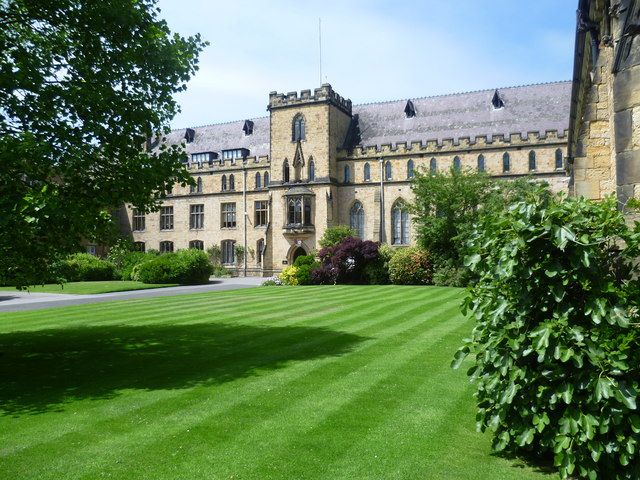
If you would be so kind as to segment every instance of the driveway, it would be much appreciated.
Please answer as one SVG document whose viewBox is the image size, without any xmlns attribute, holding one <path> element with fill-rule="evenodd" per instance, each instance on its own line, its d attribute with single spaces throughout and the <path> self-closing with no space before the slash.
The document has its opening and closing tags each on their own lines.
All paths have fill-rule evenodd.
<svg viewBox="0 0 640 480">
<path fill-rule="evenodd" d="M 141 290 L 88 295 L 80 295 L 26 292 L 20 291 L 0 291 L 0 313 L 36 310 L 66 306 L 122 300 L 175 295 L 232 290 L 259 286 L 266 279 L 259 277 L 235 277 L 233 278 L 220 278 L 212 279 L 209 284 L 203 285 L 183 286 Z"/>
</svg>

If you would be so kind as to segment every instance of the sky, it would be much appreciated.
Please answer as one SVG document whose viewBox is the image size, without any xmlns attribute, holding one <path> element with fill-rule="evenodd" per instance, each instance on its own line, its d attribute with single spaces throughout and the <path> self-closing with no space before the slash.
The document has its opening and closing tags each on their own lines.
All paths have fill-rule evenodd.
<svg viewBox="0 0 640 480">
<path fill-rule="evenodd" d="M 189 83 L 187 91 L 175 95 L 182 110 L 170 125 L 175 129 L 213 124 L 266 116 L 269 91 L 284 93 L 316 88 L 329 82 L 337 93 L 357 104 L 398 100 L 572 79 L 577 0 L 327 0 L 320 2 L 308 2 L 301 0 L 159 0 L 160 17 L 166 20 L 171 30 L 186 37 L 198 33 L 211 44 L 200 55 L 199 70 Z"/>
</svg>

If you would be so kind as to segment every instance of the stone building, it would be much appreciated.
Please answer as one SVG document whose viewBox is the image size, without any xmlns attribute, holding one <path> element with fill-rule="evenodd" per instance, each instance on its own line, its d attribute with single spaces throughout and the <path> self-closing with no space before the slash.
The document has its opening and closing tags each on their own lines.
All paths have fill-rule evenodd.
<svg viewBox="0 0 640 480">
<path fill-rule="evenodd" d="M 572 176 L 571 193 L 596 200 L 608 194 L 616 195 L 622 209 L 631 198 L 640 198 L 640 0 L 579 0 L 568 149 L 569 166 Z"/>
<path fill-rule="evenodd" d="M 568 190 L 564 158 L 567 153 L 571 82 L 560 82 L 432 97 L 357 105 L 337 94 L 329 84 L 299 93 L 269 93 L 268 117 L 172 131 L 165 141 L 172 144 L 183 143 L 188 156 L 184 161 L 198 186 L 184 189 L 177 187 L 167 196 L 159 212 L 145 215 L 126 207 L 126 228 L 141 249 L 172 250 L 220 245 L 223 264 L 245 274 L 270 276 L 295 260 L 296 256 L 316 251 L 319 239 L 328 227 L 340 224 L 351 226 L 361 238 L 402 246 L 415 242 L 407 204 L 412 201 L 411 180 L 416 170 L 480 169 L 505 180 L 526 174 L 548 182 L 555 191 Z M 239 260 L 236 247 L 243 247 L 246 255 Z"/>
</svg>

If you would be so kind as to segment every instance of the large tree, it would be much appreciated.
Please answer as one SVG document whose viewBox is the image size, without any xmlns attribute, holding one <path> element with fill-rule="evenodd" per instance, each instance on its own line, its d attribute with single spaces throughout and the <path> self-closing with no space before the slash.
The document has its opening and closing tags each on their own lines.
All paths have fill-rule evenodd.
<svg viewBox="0 0 640 480">
<path fill-rule="evenodd" d="M 180 147 L 163 148 L 158 151 L 145 151 L 144 144 L 167 132 L 169 120 L 179 111 L 172 94 L 182 90 L 195 71 L 198 55 L 206 43 L 199 36 L 184 38 L 171 33 L 165 21 L 159 19 L 155 0 L 0 0 L 0 281 L 24 285 L 42 281 L 56 255 L 74 250 L 82 238 L 99 240 L 106 237 L 112 224 L 108 210 L 128 202 L 143 210 L 152 210 L 165 191 L 175 183 L 185 184 L 190 178 L 179 160 L 182 154 Z"/>
</svg>

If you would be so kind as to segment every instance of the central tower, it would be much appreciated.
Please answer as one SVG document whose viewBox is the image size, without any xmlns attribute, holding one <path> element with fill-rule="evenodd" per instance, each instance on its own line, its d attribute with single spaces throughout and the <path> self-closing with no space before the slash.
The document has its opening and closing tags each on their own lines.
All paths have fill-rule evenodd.
<svg viewBox="0 0 640 480">
<path fill-rule="evenodd" d="M 272 91 L 269 96 L 271 181 L 269 187 L 272 194 L 272 223 L 274 264 L 280 262 L 284 266 L 293 262 L 295 256 L 304 253 L 308 254 L 317 248 L 317 242 L 327 227 L 332 225 L 337 214 L 336 193 L 337 178 L 336 155 L 338 148 L 342 147 L 351 121 L 352 113 L 352 102 L 335 93 L 330 84 L 325 84 L 314 90 L 313 96 L 310 90 L 280 94 Z"/>
</svg>

